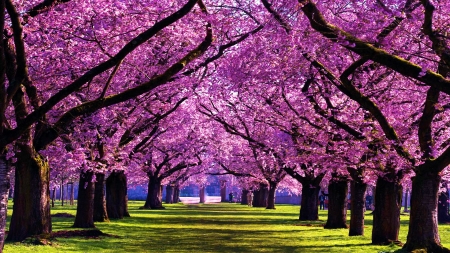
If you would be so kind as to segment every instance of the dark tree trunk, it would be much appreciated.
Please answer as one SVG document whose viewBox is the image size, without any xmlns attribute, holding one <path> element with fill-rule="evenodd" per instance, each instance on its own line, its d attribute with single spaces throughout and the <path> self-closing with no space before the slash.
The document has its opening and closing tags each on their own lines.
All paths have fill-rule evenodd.
<svg viewBox="0 0 450 253">
<path fill-rule="evenodd" d="M 167 184 L 169 185 L 166 185 L 166 196 L 165 200 L 166 204 L 171 204 L 173 203 L 174 193 L 174 188 L 171 184 Z"/>
<path fill-rule="evenodd" d="M 14 198 L 14 187 L 12 184 L 9 190 L 9 198 L 12 199 Z M 11 178 L 10 179 L 11 181 Z"/>
<path fill-rule="evenodd" d="M 70 196 L 70 205 L 74 205 L 74 183 L 72 182 L 69 184 L 71 185 Z"/>
<path fill-rule="evenodd" d="M 200 203 L 205 203 L 205 188 L 204 186 L 200 186 L 199 193 Z"/>
<path fill-rule="evenodd" d="M 75 220 L 73 227 L 78 228 L 95 228 L 93 217 L 94 213 L 94 199 L 95 185 L 92 181 L 94 174 L 91 170 L 87 172 L 82 172 L 80 175 L 78 193 L 77 210 Z"/>
<path fill-rule="evenodd" d="M 361 180 L 353 180 L 351 183 L 351 216 L 350 223 L 349 236 L 355 236 L 364 235 L 364 224 L 365 202 L 365 193 L 368 185 Z"/>
<path fill-rule="evenodd" d="M 403 212 L 407 212 L 405 213 L 409 212 L 408 207 L 408 189 L 405 193 L 404 202 L 404 208 Z"/>
<path fill-rule="evenodd" d="M 109 221 L 108 215 L 107 212 L 105 194 L 105 174 L 103 173 L 95 173 L 96 180 L 95 182 L 94 203 L 94 212 L 93 216 L 94 222 L 104 222 Z"/>
<path fill-rule="evenodd" d="M 245 189 L 242 190 L 241 204 L 244 205 L 248 205 L 248 201 L 247 196 L 249 191 Z"/>
<path fill-rule="evenodd" d="M 162 205 L 162 197 L 161 184 L 161 180 L 158 178 L 153 176 L 149 176 L 148 191 L 147 198 L 145 204 L 143 208 L 148 209 L 165 209 Z"/>
<path fill-rule="evenodd" d="M 15 191 L 13 211 L 7 240 L 14 241 L 21 241 L 30 236 L 46 233 L 51 233 L 52 229 L 50 210 L 49 170 L 49 166 L 44 160 L 33 148 L 28 145 L 24 145 L 20 147 L 20 152 L 16 152 L 17 160 L 15 168 Z"/>
<path fill-rule="evenodd" d="M 441 177 L 436 173 L 419 173 L 412 180 L 411 205 L 410 214 L 409 229 L 406 243 L 403 248 L 409 252 L 415 250 L 425 249 L 425 252 L 450 252 L 450 251 L 441 245 L 438 229 L 437 215 L 438 193 Z"/>
<path fill-rule="evenodd" d="M 1 154 L 0 157 L 0 252 L 4 251 L 3 250 L 5 237 L 5 231 L 7 216 L 8 199 L 8 195 L 10 187 L 10 177 L 11 169 L 7 162 L 5 154 Z"/>
<path fill-rule="evenodd" d="M 279 183 L 274 182 L 270 182 L 269 185 L 267 201 L 267 205 L 266 209 L 276 209 L 275 206 L 275 197 L 277 185 Z"/>
<path fill-rule="evenodd" d="M 302 185 L 302 189 L 301 202 L 299 220 L 318 220 L 318 198 L 320 190 L 320 188 L 318 185 L 314 185 L 309 181 L 305 181 Z"/>
<path fill-rule="evenodd" d="M 128 200 L 127 193 L 127 180 L 126 176 L 123 171 L 113 171 L 108 177 L 106 181 L 106 198 L 107 212 L 110 219 L 121 219 L 124 217 L 130 217 L 128 210 L 127 204 Z"/>
<path fill-rule="evenodd" d="M 330 229 L 347 228 L 346 222 L 347 210 L 347 200 L 348 186 L 348 182 L 346 178 L 335 178 L 330 181 L 328 188 L 328 218 L 326 223 L 324 227 L 326 229 Z"/>
<path fill-rule="evenodd" d="M 373 220 L 372 243 L 375 244 L 388 244 L 394 241 L 398 241 L 398 236 L 400 225 L 400 214 L 402 203 L 402 185 L 400 184 L 400 180 L 391 174 L 389 174 L 384 177 L 379 176 L 376 183 L 375 196 L 375 208 L 373 212 Z"/>
<path fill-rule="evenodd" d="M 444 189 L 445 190 L 439 193 L 438 204 L 438 222 L 441 223 L 445 223 L 450 222 L 449 207 L 449 202 L 448 204 L 449 198 L 449 193 L 446 182 L 444 182 L 443 181 L 442 186 Z"/>
<path fill-rule="evenodd" d="M 267 207 L 268 193 L 268 186 L 264 184 L 260 184 L 260 188 L 259 189 L 254 191 L 253 206 L 254 207 Z"/>
<path fill-rule="evenodd" d="M 56 198 L 56 187 L 54 187 L 52 191 L 51 204 L 52 207 L 54 207 L 54 203 Z"/>
<path fill-rule="evenodd" d="M 66 186 L 66 196 L 67 194 L 66 198 L 67 202 L 66 202 L 69 206 L 70 202 L 70 198 L 69 185 L 71 183 L 67 183 Z"/>
<path fill-rule="evenodd" d="M 60 187 L 60 194 L 61 202 L 61 206 L 64 206 L 64 186 L 63 182 L 61 182 Z"/>
<path fill-rule="evenodd" d="M 179 186 L 178 184 L 174 186 L 173 202 L 174 203 L 178 203 L 180 199 L 180 191 Z"/>
<path fill-rule="evenodd" d="M 221 202 L 229 202 L 227 201 L 226 188 L 226 180 L 221 180 L 220 183 L 221 189 L 220 194 L 221 192 Z"/>
</svg>

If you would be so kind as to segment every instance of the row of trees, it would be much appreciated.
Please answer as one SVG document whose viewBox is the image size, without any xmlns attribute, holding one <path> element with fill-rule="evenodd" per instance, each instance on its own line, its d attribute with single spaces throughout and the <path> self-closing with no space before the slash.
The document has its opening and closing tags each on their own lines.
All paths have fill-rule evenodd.
<svg viewBox="0 0 450 253">
<path fill-rule="evenodd" d="M 405 250 L 425 249 L 431 252 L 446 251 L 440 244 L 436 214 L 441 181 L 450 162 L 449 121 L 448 39 L 446 35 L 448 3 L 436 3 L 426 0 L 376 0 L 368 1 L 336 0 L 318 3 L 307 0 L 250 1 L 228 0 L 206 2 L 198 1 L 94 1 L 89 3 L 67 0 L 54 0 L 19 2 L 0 0 L 2 36 L 0 46 L 0 116 L 0 241 L 3 247 L 10 173 L 14 167 L 14 206 L 8 239 L 21 240 L 31 235 L 51 232 L 49 177 L 70 178 L 79 174 L 80 184 L 76 226 L 93 226 L 93 217 L 80 215 L 93 211 L 96 194 L 102 203 L 102 181 L 125 171 L 130 184 L 148 183 L 148 197 L 144 208 L 161 208 L 160 184 L 173 184 L 190 179 L 204 185 L 208 174 L 230 174 L 240 177 L 245 189 L 267 189 L 269 208 L 274 208 L 273 196 L 277 187 L 302 189 L 300 219 L 317 220 L 317 197 L 321 186 L 328 185 L 331 202 L 327 228 L 345 226 L 343 199 L 350 179 L 353 205 L 350 235 L 362 234 L 364 212 L 363 201 L 367 185 L 376 185 L 374 221 L 374 244 L 398 239 L 401 187 L 411 188 L 411 217 Z"/>
</svg>

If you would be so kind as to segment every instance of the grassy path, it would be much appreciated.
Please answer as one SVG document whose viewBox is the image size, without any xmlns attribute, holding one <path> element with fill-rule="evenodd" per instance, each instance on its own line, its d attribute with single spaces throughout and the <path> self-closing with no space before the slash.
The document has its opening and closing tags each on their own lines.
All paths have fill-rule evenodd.
<svg viewBox="0 0 450 253">
<path fill-rule="evenodd" d="M 92 239 L 87 239 L 83 237 L 59 238 L 53 241 L 53 246 L 38 246 L 27 244 L 7 243 L 4 252 L 101 252 L 337 252 L 399 252 L 400 247 L 394 245 L 386 246 L 376 246 L 370 245 L 372 219 L 371 215 L 366 215 L 366 236 L 348 237 L 348 229 L 324 230 L 322 226 L 326 219 L 326 211 L 320 211 L 320 221 L 314 222 L 298 222 L 299 206 L 285 205 L 278 205 L 276 210 L 266 210 L 262 208 L 251 208 L 237 204 L 222 203 L 220 204 L 190 205 L 177 204 L 167 205 L 165 210 L 139 210 L 138 207 L 143 205 L 143 202 L 130 202 L 129 210 L 132 217 L 121 220 L 115 220 L 108 223 L 95 223 L 102 232 L 115 236 Z M 53 225 L 54 231 L 71 230 L 74 218 L 53 218 Z M 440 225 L 440 232 L 444 245 L 450 248 L 450 225 Z M 408 216 L 402 216 L 402 223 L 400 239 L 403 243 L 406 239 Z M 75 207 L 58 207 L 53 208 L 52 213 L 65 212 L 75 214 Z"/>
</svg>

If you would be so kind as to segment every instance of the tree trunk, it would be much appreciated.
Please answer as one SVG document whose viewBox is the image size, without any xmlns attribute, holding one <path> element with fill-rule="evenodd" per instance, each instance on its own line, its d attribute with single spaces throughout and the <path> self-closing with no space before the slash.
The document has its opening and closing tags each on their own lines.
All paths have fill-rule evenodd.
<svg viewBox="0 0 450 253">
<path fill-rule="evenodd" d="M 373 221 L 372 244 L 388 244 L 394 241 L 398 241 L 398 236 L 400 225 L 400 214 L 402 203 L 402 186 L 399 180 L 394 176 L 387 175 L 384 177 L 379 176 L 376 183 L 375 196 L 375 207 L 373 213 Z"/>
<path fill-rule="evenodd" d="M 161 180 L 158 178 L 153 176 L 149 176 L 148 191 L 147 198 L 145 204 L 143 208 L 148 209 L 165 209 L 162 205 L 162 197 L 161 184 Z"/>
<path fill-rule="evenodd" d="M 411 206 L 410 213 L 409 229 L 406 243 L 403 248 L 409 252 L 414 250 L 418 250 L 422 249 L 426 252 L 450 252 L 450 251 L 441 245 L 438 229 L 437 215 L 438 193 L 441 178 L 439 174 L 435 173 L 421 173 L 412 178 Z"/>
<path fill-rule="evenodd" d="M 180 199 L 180 191 L 179 186 L 178 184 L 174 186 L 173 202 L 174 203 L 178 203 Z"/>
<path fill-rule="evenodd" d="M 126 176 L 123 171 L 113 171 L 109 176 L 106 181 L 106 198 L 107 212 L 110 219 L 121 219 L 124 217 L 130 217 L 128 210 L 127 204 L 128 200 L 127 193 L 127 180 Z"/>
<path fill-rule="evenodd" d="M 367 184 L 362 181 L 358 180 L 353 180 L 351 183 L 351 218 L 350 223 L 349 236 L 355 236 L 364 235 L 364 224 L 365 202 L 365 195 L 367 187 Z"/>
<path fill-rule="evenodd" d="M 173 185 L 169 184 L 167 185 L 166 186 L 166 194 L 165 203 L 167 204 L 171 204 L 173 203 L 174 193 L 174 189 Z"/>
<path fill-rule="evenodd" d="M 405 213 L 409 212 L 408 207 L 408 189 L 405 193 L 404 202 L 404 208 L 403 212 L 407 212 Z"/>
<path fill-rule="evenodd" d="M 307 182 L 302 183 L 302 189 L 301 202 L 299 220 L 318 220 L 318 196 L 320 191 L 320 187 L 312 184 Z"/>
<path fill-rule="evenodd" d="M 29 145 L 20 145 L 20 152 L 16 152 L 17 160 L 15 168 L 15 191 L 13 211 L 7 240 L 12 241 L 21 241 L 30 236 L 46 233 L 51 233 L 52 229 L 50 210 L 49 167 L 42 157 Z"/>
<path fill-rule="evenodd" d="M 266 209 L 276 209 L 275 206 L 275 199 L 277 184 L 276 182 L 271 182 L 269 183 L 268 196 L 267 201 L 267 205 Z"/>
<path fill-rule="evenodd" d="M 248 205 L 248 202 L 247 195 L 249 191 L 245 189 L 242 190 L 241 204 L 244 205 Z"/>
<path fill-rule="evenodd" d="M 64 206 L 64 185 L 62 181 L 61 180 L 60 189 L 61 205 L 62 206 Z"/>
<path fill-rule="evenodd" d="M 348 186 L 348 182 L 346 178 L 337 178 L 331 180 L 328 187 L 328 218 L 326 223 L 324 227 L 326 229 L 332 229 L 347 228 L 346 222 L 347 210 L 347 200 Z"/>
<path fill-rule="evenodd" d="M 11 186 L 9 190 L 9 198 L 12 199 L 14 198 L 14 186 L 12 183 Z M 10 181 L 11 183 L 11 178 Z M 11 173 L 10 174 L 11 176 Z"/>
<path fill-rule="evenodd" d="M 260 188 L 259 189 L 254 191 L 253 206 L 254 207 L 267 207 L 268 193 L 268 186 L 264 184 L 260 184 Z"/>
<path fill-rule="evenodd" d="M 54 187 L 52 191 L 51 204 L 52 207 L 54 207 L 54 204 L 56 196 L 56 187 Z"/>
<path fill-rule="evenodd" d="M 3 250 L 5 237 L 5 231 L 7 216 L 8 199 L 8 195 L 10 187 L 10 177 L 11 169 L 7 162 L 5 154 L 1 154 L 0 157 L 0 252 L 4 251 Z"/>
<path fill-rule="evenodd" d="M 77 210 L 75 220 L 73 227 L 78 228 L 95 228 L 93 217 L 94 213 L 94 200 L 95 184 L 92 182 L 94 175 L 93 171 L 86 172 L 82 172 L 80 175 L 78 193 Z"/>
<path fill-rule="evenodd" d="M 220 190 L 221 198 L 221 202 L 229 202 L 227 201 L 226 188 L 226 180 L 222 180 L 220 181 L 221 191 Z"/>
<path fill-rule="evenodd" d="M 69 183 L 67 183 L 66 186 L 66 198 L 67 202 L 66 202 L 69 206 L 70 202 L 69 187 Z"/>
<path fill-rule="evenodd" d="M 109 221 L 109 219 L 107 213 L 106 205 L 105 192 L 105 174 L 103 173 L 95 173 L 96 180 L 95 182 L 94 203 L 94 212 L 93 216 L 94 222 L 104 222 Z"/>
<path fill-rule="evenodd" d="M 449 198 L 449 193 L 446 181 L 442 183 L 442 187 L 445 190 L 439 193 L 438 202 L 438 222 L 441 223 L 445 223 L 450 222 L 449 207 L 449 202 L 448 204 Z"/>
<path fill-rule="evenodd" d="M 200 202 L 201 203 L 205 203 L 205 188 L 204 186 L 200 186 L 199 192 Z"/>
<path fill-rule="evenodd" d="M 71 184 L 70 197 L 70 205 L 74 205 L 74 184 L 73 182 L 69 183 Z"/>
</svg>

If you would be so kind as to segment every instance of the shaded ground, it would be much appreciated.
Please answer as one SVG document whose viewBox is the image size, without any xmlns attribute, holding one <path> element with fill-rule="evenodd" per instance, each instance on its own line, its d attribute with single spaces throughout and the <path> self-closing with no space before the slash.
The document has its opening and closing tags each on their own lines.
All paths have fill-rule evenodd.
<svg viewBox="0 0 450 253">
<path fill-rule="evenodd" d="M 64 238 L 83 237 L 83 239 L 100 239 L 100 237 L 119 237 L 113 235 L 107 234 L 97 229 L 91 229 L 87 230 L 62 230 L 48 234 L 45 234 L 37 236 L 30 237 L 21 242 L 25 243 L 37 245 L 53 245 L 57 238 Z"/>
<path fill-rule="evenodd" d="M 78 253 L 87 253 L 159 252 L 176 253 L 209 252 L 225 253 L 238 252 L 267 253 L 365 253 L 372 252 L 407 253 L 393 242 L 388 245 L 371 245 L 371 238 L 373 217 L 368 211 L 365 218 L 365 235 L 348 237 L 348 229 L 327 230 L 322 227 L 327 218 L 327 211 L 319 211 L 319 221 L 298 221 L 299 206 L 285 205 L 277 205 L 277 210 L 270 210 L 232 203 L 204 204 L 191 203 L 165 204 L 166 209 L 148 210 L 138 209 L 143 205 L 143 201 L 129 201 L 129 207 L 130 217 L 122 219 L 95 223 L 97 230 L 87 229 L 73 229 L 73 223 L 74 219 L 58 213 L 76 214 L 76 206 L 56 206 L 52 209 L 52 213 L 62 217 L 52 217 L 53 234 L 42 236 L 42 240 L 29 241 L 25 243 L 6 242 L 4 253 L 59 253 L 63 252 Z M 444 246 L 450 245 L 450 225 L 440 224 L 439 228 Z M 409 216 L 401 215 L 400 241 L 406 241 Z M 8 210 L 9 216 L 12 211 Z"/>
<path fill-rule="evenodd" d="M 86 239 L 97 239 L 101 236 L 111 237 L 115 237 L 112 235 L 104 233 L 99 230 L 95 229 L 96 230 L 63 230 L 51 233 L 51 234 L 50 238 L 54 238 L 61 237 L 65 238 L 76 237 L 83 237 Z"/>
<path fill-rule="evenodd" d="M 75 216 L 69 213 L 57 213 L 55 214 L 50 215 L 53 217 L 70 218 L 74 218 Z"/>
</svg>

